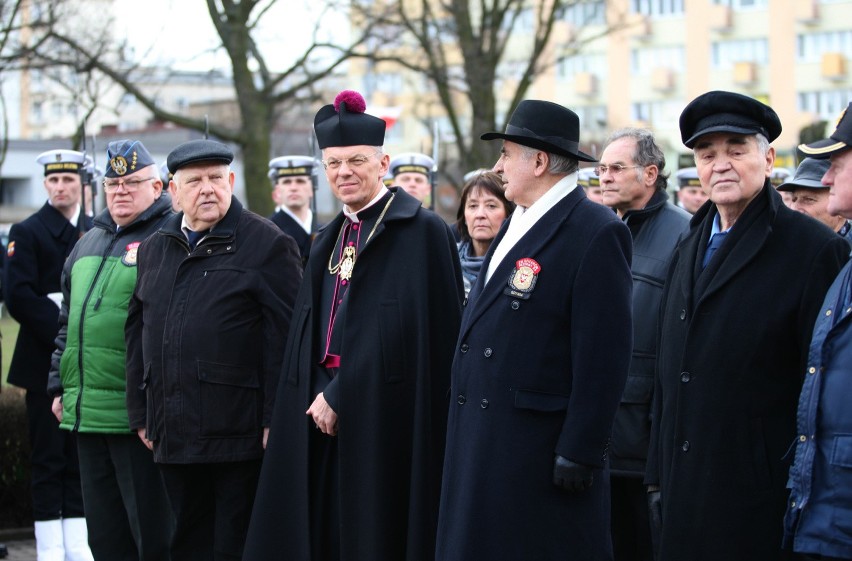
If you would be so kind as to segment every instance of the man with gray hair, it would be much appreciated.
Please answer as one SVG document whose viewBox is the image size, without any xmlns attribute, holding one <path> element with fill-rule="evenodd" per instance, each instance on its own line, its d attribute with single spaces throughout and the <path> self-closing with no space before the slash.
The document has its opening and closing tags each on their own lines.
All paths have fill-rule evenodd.
<svg viewBox="0 0 852 561">
<path fill-rule="evenodd" d="M 282 341 L 286 338 L 301 273 L 300 257 L 295 242 L 267 220 L 243 208 L 232 192 L 235 176 L 229 165 L 234 157 L 228 146 L 205 138 L 182 143 L 169 154 L 170 190 L 182 209 L 138 247 L 138 280 L 129 305 L 125 334 L 127 349 L 127 398 L 129 426 L 152 452 L 161 472 L 175 521 L 170 558 L 175 561 L 241 560 L 283 356 Z"/>
<path fill-rule="evenodd" d="M 630 230 L 633 240 L 633 259 L 632 263 L 634 332 L 632 357 L 624 392 L 615 418 L 610 452 L 613 550 L 615 560 L 652 561 L 652 548 L 645 487 L 643 483 L 650 432 L 650 412 L 657 352 L 656 337 L 659 318 L 658 311 L 672 254 L 681 235 L 688 229 L 690 214 L 668 201 L 666 164 L 665 157 L 649 130 L 629 128 L 614 132 L 608 140 L 595 170 L 600 182 L 604 204 L 614 209 Z"/>
<path fill-rule="evenodd" d="M 781 135 L 781 122 L 773 109 L 752 98 L 732 92 L 715 91 L 703 94 L 688 104 L 679 118 L 682 141 L 693 152 L 700 181 L 711 202 L 700 207 L 674 253 L 660 308 L 659 344 L 646 481 L 661 518 L 660 561 L 753 561 L 776 561 L 790 558 L 781 548 L 782 520 L 785 508 L 787 466 L 783 459 L 796 433 L 796 409 L 812 328 L 824 294 L 846 259 L 850 249 L 844 240 L 823 225 L 785 207 L 769 180 L 776 154 L 769 142 Z"/>
</svg>

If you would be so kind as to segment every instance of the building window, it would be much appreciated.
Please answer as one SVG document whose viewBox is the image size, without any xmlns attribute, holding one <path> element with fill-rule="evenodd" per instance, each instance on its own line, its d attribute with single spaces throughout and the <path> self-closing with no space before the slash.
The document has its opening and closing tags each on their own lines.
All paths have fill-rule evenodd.
<svg viewBox="0 0 852 561">
<path fill-rule="evenodd" d="M 798 62 L 819 62 L 824 54 L 832 52 L 847 53 L 852 52 L 852 30 L 817 33 L 801 34 L 797 35 L 797 58 Z"/>
<path fill-rule="evenodd" d="M 638 102 L 631 104 L 631 119 L 634 121 L 640 121 L 652 127 L 659 126 L 670 126 L 671 123 L 676 123 L 685 105 L 682 101 L 667 101 L 652 101 Z"/>
<path fill-rule="evenodd" d="M 654 69 L 661 68 L 667 68 L 679 72 L 684 70 L 684 52 L 683 47 L 661 47 L 641 49 L 634 49 L 631 53 L 631 72 L 635 74 L 650 74 Z"/>
<path fill-rule="evenodd" d="M 577 28 L 581 28 L 588 25 L 602 25 L 606 23 L 605 16 L 605 4 L 603 0 L 582 0 L 565 7 L 564 12 L 563 19 L 570 24 Z"/>
<path fill-rule="evenodd" d="M 631 12 L 649 16 L 676 16 L 684 14 L 684 0 L 631 0 Z"/>
<path fill-rule="evenodd" d="M 590 106 L 577 106 L 572 108 L 579 117 L 581 128 L 584 130 L 598 130 L 605 129 L 607 125 L 607 111 L 605 106 L 599 105 L 594 105 Z"/>
<path fill-rule="evenodd" d="M 716 69 L 728 69 L 732 68 L 734 64 L 741 62 L 751 62 L 763 64 L 768 63 L 768 42 L 766 38 L 760 39 L 749 39 L 713 42 L 712 47 L 712 66 Z"/>
<path fill-rule="evenodd" d="M 852 99 L 852 89 L 841 89 L 839 90 L 801 92 L 798 95 L 798 111 L 806 113 L 810 113 L 823 120 L 834 122 L 843 110 L 847 108 L 850 99 Z"/>
<path fill-rule="evenodd" d="M 714 0 L 714 4 L 728 6 L 736 10 L 766 9 L 768 5 L 768 0 Z"/>
</svg>

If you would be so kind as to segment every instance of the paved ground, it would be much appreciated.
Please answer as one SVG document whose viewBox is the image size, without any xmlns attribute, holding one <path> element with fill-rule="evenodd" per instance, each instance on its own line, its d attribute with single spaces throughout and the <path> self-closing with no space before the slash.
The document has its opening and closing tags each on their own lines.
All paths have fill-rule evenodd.
<svg viewBox="0 0 852 561">
<path fill-rule="evenodd" d="M 0 543 L 6 544 L 8 551 L 8 556 L 3 561 L 37 561 L 35 542 L 31 529 L 27 530 L 4 530 L 0 531 Z"/>
</svg>

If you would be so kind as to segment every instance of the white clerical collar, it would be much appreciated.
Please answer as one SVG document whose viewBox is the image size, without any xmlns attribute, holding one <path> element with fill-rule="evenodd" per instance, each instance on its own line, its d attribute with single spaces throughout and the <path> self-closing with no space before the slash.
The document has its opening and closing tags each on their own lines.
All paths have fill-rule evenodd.
<svg viewBox="0 0 852 561">
<path fill-rule="evenodd" d="M 288 215 L 300 226 L 304 229 L 306 233 L 310 234 L 312 225 L 313 217 L 312 211 L 309 208 L 307 212 L 306 220 L 304 221 L 285 206 L 282 206 L 278 208 L 283 212 Z"/>
<path fill-rule="evenodd" d="M 342 211 L 345 217 L 354 223 L 360 222 L 356 214 L 378 203 L 389 191 L 383 184 L 377 195 L 367 204 L 358 211 L 356 212 L 352 212 L 347 205 L 344 205 Z"/>
</svg>

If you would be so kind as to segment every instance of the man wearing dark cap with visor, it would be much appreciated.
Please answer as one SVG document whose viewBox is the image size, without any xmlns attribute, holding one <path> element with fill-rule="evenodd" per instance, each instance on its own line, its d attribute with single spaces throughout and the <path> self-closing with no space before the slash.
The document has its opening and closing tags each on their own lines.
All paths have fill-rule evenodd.
<svg viewBox="0 0 852 561">
<path fill-rule="evenodd" d="M 814 326 L 799 404 L 797 430 L 804 437 L 796 440 L 795 460 L 790 470 L 788 485 L 790 489 L 784 526 L 786 543 L 792 545 L 795 552 L 807 555 L 807 559 L 818 559 L 831 561 L 852 559 L 852 429 L 852 409 L 849 398 L 852 391 L 852 263 L 847 263 L 826 294 Z M 852 102 L 842 114 L 832 137 L 807 145 L 800 145 L 799 150 L 817 161 L 830 163 L 820 181 L 830 189 L 827 211 L 852 220 Z"/>
<path fill-rule="evenodd" d="M 852 224 L 844 216 L 837 214 L 831 214 L 828 209 L 830 195 L 829 186 L 822 183 L 822 178 L 829 169 L 831 162 L 827 159 L 820 159 L 808 157 L 802 160 L 796 170 L 794 176 L 789 178 L 783 183 L 777 186 L 778 193 L 786 193 L 790 195 L 790 208 L 819 220 L 852 244 Z"/>
<path fill-rule="evenodd" d="M 657 375 L 646 481 L 649 485 L 653 519 L 660 520 L 659 561 L 776 560 L 791 558 L 781 547 L 787 463 L 782 459 L 796 433 L 795 412 L 811 331 L 823 294 L 850 252 L 845 241 L 822 225 L 787 208 L 769 180 L 776 154 L 769 144 L 782 132 L 779 118 L 771 108 L 748 96 L 715 90 L 690 101 L 679 119 L 683 144 L 692 149 L 701 186 L 711 200 L 694 215 L 688 232 L 675 250 L 662 303 Z"/>
<path fill-rule="evenodd" d="M 316 114 L 314 126 L 328 181 L 344 209 L 315 238 L 295 308 L 296 314 L 287 342 L 272 428 L 246 548 L 245 561 L 266 561 L 270 559 L 396 561 L 433 561 L 446 423 L 450 365 L 459 325 L 462 285 L 456 245 L 448 226 L 400 187 L 386 188 L 382 181 L 390 162 L 383 150 L 385 122 L 364 112 L 366 104 L 358 92 L 344 91 Z"/>
<path fill-rule="evenodd" d="M 138 281 L 130 302 L 125 333 L 127 348 L 127 397 L 129 426 L 152 452 L 162 474 L 176 525 L 171 547 L 171 560 L 240 560 L 269 427 L 283 350 L 301 272 L 300 257 L 294 241 L 269 221 L 245 209 L 233 195 L 234 173 L 229 167 L 234 155 L 226 145 L 207 139 L 186 142 L 169 153 L 170 189 L 182 209 L 138 247 Z"/>
<path fill-rule="evenodd" d="M 631 232 L 607 207 L 591 202 L 577 185 L 578 163 L 595 161 L 579 149 L 579 118 L 571 110 L 549 101 L 525 100 L 514 110 L 505 131 L 482 134 L 484 140 L 502 139 L 501 155 L 493 170 L 502 176 L 506 198 L 519 205 L 494 240 L 469 295 L 453 363 L 451 397 L 436 559 L 443 561 L 480 559 L 494 561 L 574 559 L 588 561 L 611 560 L 610 511 L 610 482 L 607 455 L 614 416 L 623 391 L 632 351 Z"/>
<path fill-rule="evenodd" d="M 125 350 L 124 327 L 127 317 L 127 305 L 137 280 L 137 251 L 140 244 L 172 215 L 171 198 L 163 192 L 157 166 L 142 143 L 132 140 L 118 140 L 108 144 L 106 172 L 103 186 L 107 208 L 95 218 L 93 227 L 76 245 L 65 263 L 62 279 L 63 302 L 60 310 L 59 329 L 48 382 L 48 393 L 54 397 L 53 410 L 62 428 L 76 434 L 89 543 L 96 561 L 167 561 L 173 524 L 161 478 L 149 451 L 129 427 L 125 394 Z"/>
</svg>

